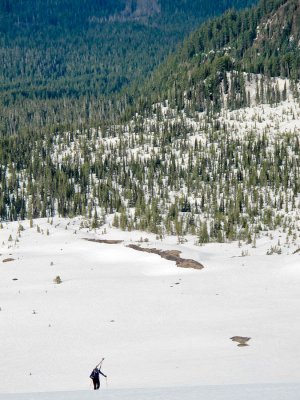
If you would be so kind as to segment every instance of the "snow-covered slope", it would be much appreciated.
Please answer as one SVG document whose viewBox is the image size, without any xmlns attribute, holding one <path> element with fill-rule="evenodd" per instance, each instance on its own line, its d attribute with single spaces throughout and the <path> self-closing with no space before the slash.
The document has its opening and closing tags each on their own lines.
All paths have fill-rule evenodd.
<svg viewBox="0 0 300 400">
<path fill-rule="evenodd" d="M 299 235 L 291 242 L 286 242 L 286 233 L 280 232 L 266 233 L 257 239 L 256 245 L 212 244 L 200 247 L 195 245 L 192 237 L 182 245 L 173 237 L 157 240 L 154 235 L 132 232 L 125 233 L 107 226 L 97 232 L 80 229 L 80 220 L 55 219 L 55 221 L 35 220 L 31 229 L 28 222 L 22 222 L 24 231 L 17 223 L 3 224 L 0 234 L 0 355 L 0 393 L 76 390 L 89 390 L 89 373 L 102 356 L 106 357 L 102 370 L 108 375 L 108 389 L 135 388 L 176 387 L 194 385 L 211 385 L 300 382 L 299 358 L 300 352 L 297 342 L 300 332 L 299 252 L 293 254 L 299 247 Z M 182 251 L 182 256 L 200 261 L 205 266 L 203 270 L 182 269 L 155 254 L 141 253 L 125 246 L 137 242 L 143 246 Z M 125 239 L 121 244 L 103 244 L 87 241 L 82 238 Z M 251 336 L 248 347 L 240 347 L 229 339 L 234 336 Z M 281 249 L 281 254 L 267 255 L 271 248 Z M 52 280 L 59 275 L 63 283 L 57 285 Z M 107 388 L 104 378 L 101 388 Z"/>
<path fill-rule="evenodd" d="M 28 394 L 10 394 L 0 395 L 0 400 L 90 400 L 102 398 L 100 400 L 197 400 L 201 399 L 210 400 L 256 400 L 260 399 L 267 400 L 299 400 L 300 384 L 263 384 L 261 385 L 239 385 L 217 386 L 202 386 L 169 388 L 110 390 L 102 391 L 100 395 L 98 392 L 88 392 L 84 391 L 72 392 L 32 393 Z"/>
</svg>

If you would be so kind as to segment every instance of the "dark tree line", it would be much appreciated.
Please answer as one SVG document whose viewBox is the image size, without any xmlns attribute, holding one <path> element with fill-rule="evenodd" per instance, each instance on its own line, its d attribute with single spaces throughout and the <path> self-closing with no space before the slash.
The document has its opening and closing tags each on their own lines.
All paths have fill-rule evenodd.
<svg viewBox="0 0 300 400">
<path fill-rule="evenodd" d="M 2 0 L 0 6 L 0 134 L 15 134 L 26 130 L 30 132 L 57 127 L 95 126 L 99 121 L 118 118 L 127 107 L 127 93 L 131 84 L 136 83 L 130 91 L 134 93 L 150 73 L 175 47 L 177 43 L 201 22 L 211 16 L 222 12 L 230 6 L 245 6 L 255 0 L 222 0 L 215 4 L 207 0 L 203 1 L 161 0 L 161 12 L 148 17 L 135 20 L 121 17 L 126 4 L 126 0 L 46 0 Z"/>
</svg>

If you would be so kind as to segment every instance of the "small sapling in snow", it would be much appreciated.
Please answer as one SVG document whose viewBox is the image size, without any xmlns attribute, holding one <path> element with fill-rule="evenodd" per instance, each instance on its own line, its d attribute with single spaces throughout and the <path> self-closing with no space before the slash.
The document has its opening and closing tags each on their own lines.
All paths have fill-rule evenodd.
<svg viewBox="0 0 300 400">
<path fill-rule="evenodd" d="M 61 278 L 59 277 L 61 276 L 56 276 L 56 278 L 52 281 L 57 284 L 61 284 L 62 282 Z"/>
</svg>

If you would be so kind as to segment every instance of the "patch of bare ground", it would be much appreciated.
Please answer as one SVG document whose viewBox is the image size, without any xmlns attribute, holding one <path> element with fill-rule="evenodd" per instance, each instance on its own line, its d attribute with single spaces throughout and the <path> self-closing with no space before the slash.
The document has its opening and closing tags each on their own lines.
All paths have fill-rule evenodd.
<svg viewBox="0 0 300 400">
<path fill-rule="evenodd" d="M 128 244 L 130 245 L 125 246 L 134 250 L 153 254 L 156 254 L 165 259 L 176 262 L 176 265 L 181 268 L 189 268 L 201 270 L 205 267 L 200 263 L 194 260 L 190 259 L 181 258 L 180 253 L 181 255 L 181 252 L 177 250 L 161 250 L 154 248 L 146 248 L 133 244 Z"/>
<path fill-rule="evenodd" d="M 113 240 L 97 239 L 92 239 L 87 238 L 83 239 L 91 242 L 106 244 L 119 244 L 123 243 L 123 240 Z"/>
<path fill-rule="evenodd" d="M 16 259 L 12 258 L 7 258 L 2 260 L 3 263 L 10 262 L 14 261 Z"/>
<path fill-rule="evenodd" d="M 248 346 L 248 343 L 247 342 L 251 339 L 250 337 L 234 336 L 230 338 L 233 341 L 239 343 L 238 346 L 239 347 L 244 347 Z"/>
</svg>

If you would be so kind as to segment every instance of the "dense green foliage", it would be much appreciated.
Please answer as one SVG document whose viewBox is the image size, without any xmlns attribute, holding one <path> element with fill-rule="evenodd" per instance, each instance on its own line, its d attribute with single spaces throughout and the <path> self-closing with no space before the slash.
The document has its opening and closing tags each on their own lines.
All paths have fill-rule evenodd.
<svg viewBox="0 0 300 400">
<path fill-rule="evenodd" d="M 126 127 L 112 127 L 105 131 L 93 130 L 52 135 L 33 141 L 31 151 L 24 154 L 22 150 L 28 143 L 8 137 L 1 140 L 0 169 L 0 219 L 13 220 L 20 218 L 50 217 L 57 212 L 62 216 L 86 215 L 92 228 L 99 226 L 106 215 L 115 213 L 114 225 L 126 229 L 140 229 L 162 234 L 169 233 L 181 236 L 188 233 L 197 235 L 200 242 L 215 240 L 221 241 L 237 239 L 250 240 L 263 229 L 272 229 L 281 225 L 284 213 L 292 212 L 299 207 L 297 196 L 300 191 L 300 161 L 299 138 L 297 134 L 265 133 L 252 133 L 251 128 L 243 136 L 239 132 L 239 125 L 234 129 L 232 124 L 233 116 L 221 124 L 218 120 L 210 120 L 206 116 L 194 129 L 186 117 L 179 118 L 176 112 L 170 109 L 164 117 L 161 106 L 157 106 L 150 121 L 139 117 Z M 292 109 L 284 111 L 282 119 L 290 118 Z M 258 113 L 252 121 L 258 124 L 261 118 Z M 235 119 L 244 118 L 237 113 Z"/>
<path fill-rule="evenodd" d="M 202 21 L 232 6 L 245 6 L 255 0 L 224 0 L 214 3 L 208 0 L 175 0 L 161 0 L 161 12 L 146 17 L 134 18 L 122 14 L 126 1 L 108 0 L 2 0 L 0 4 L 0 134 L 13 134 L 23 131 L 38 131 L 60 126 L 69 128 L 78 126 L 99 124 L 100 120 L 118 115 L 126 106 L 126 88 L 134 81 L 138 86 L 145 78 L 175 47 L 176 43 L 186 35 Z M 122 89 L 121 101 L 111 97 L 113 93 L 118 95 Z"/>
<path fill-rule="evenodd" d="M 113 224 L 124 229 L 143 229 L 162 235 L 167 233 L 179 235 L 196 234 L 200 243 L 238 239 L 251 241 L 263 229 L 272 229 L 283 224 L 299 208 L 300 176 L 300 147 L 297 132 L 284 133 L 278 128 L 299 119 L 299 49 L 298 1 L 262 0 L 258 7 L 239 12 L 231 11 L 202 25 L 152 76 L 145 85 L 138 85 L 145 71 L 149 72 L 153 66 L 148 63 L 152 47 L 141 47 L 138 59 L 132 46 L 140 36 L 144 41 L 141 46 L 147 46 L 147 30 L 161 32 L 154 22 L 163 21 L 163 14 L 139 22 L 117 18 L 110 22 L 108 12 L 99 26 L 87 29 L 91 39 L 88 43 L 74 34 L 66 43 L 60 34 L 71 30 L 70 26 L 56 25 L 52 35 L 63 44 L 57 49 L 55 40 L 46 53 L 32 52 L 26 63 L 20 68 L 19 47 L 8 46 L 11 60 L 3 69 L 3 100 L 2 129 L 6 134 L 0 136 L 0 220 L 10 220 L 52 216 L 56 213 L 66 217 L 84 214 L 93 228 L 99 226 L 108 214 L 114 214 Z M 241 107 L 266 103 L 276 106 L 290 96 L 292 104 L 279 107 L 275 113 L 258 110 L 248 118 L 247 111 L 237 110 Z M 132 74 L 125 79 L 133 84 L 125 97 L 120 81 L 115 87 L 107 86 L 126 72 Z M 104 113 L 120 115 L 122 110 L 126 123 L 102 123 Z M 104 60 L 99 68 L 98 62 L 103 50 L 109 53 L 115 63 Z M 101 100 L 105 92 L 120 92 L 120 98 Z M 93 42 L 96 33 L 103 36 L 106 46 Z M 118 45 L 109 47 L 110 40 L 120 38 Z M 293 79 L 271 79 L 272 74 Z M 80 55 L 74 51 L 76 44 L 82 50 Z M 129 40 L 123 49 L 122 40 Z M 107 69 L 101 78 L 102 66 Z M 124 28 L 128 34 L 121 39 Z M 82 51 L 85 46 L 94 50 Z M 293 10 L 291 19 L 287 10 Z M 111 31 L 115 37 L 108 40 Z M 96 90 L 103 84 L 100 94 Z M 85 127 L 93 123 L 94 129 Z M 15 65 L 10 72 L 8 65 Z M 50 70 L 46 78 L 43 73 Z"/>
<path fill-rule="evenodd" d="M 145 106 L 167 98 L 180 109 L 183 105 L 183 97 L 191 92 L 197 95 L 193 102 L 194 109 L 219 110 L 222 96 L 221 85 L 229 86 L 226 80 L 226 73 L 235 71 L 262 74 L 268 77 L 273 76 L 287 77 L 296 80 L 300 78 L 300 3 L 296 0 L 261 0 L 257 6 L 243 11 L 230 10 L 220 17 L 201 25 L 184 43 L 179 50 L 157 69 L 147 84 L 143 89 L 139 108 L 141 112 Z M 232 108 L 247 105 L 247 99 L 243 97 L 244 85 L 243 77 L 235 82 L 236 101 L 232 102 Z"/>
</svg>

